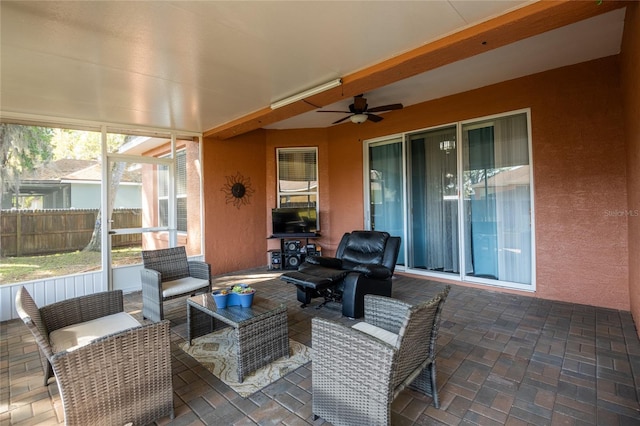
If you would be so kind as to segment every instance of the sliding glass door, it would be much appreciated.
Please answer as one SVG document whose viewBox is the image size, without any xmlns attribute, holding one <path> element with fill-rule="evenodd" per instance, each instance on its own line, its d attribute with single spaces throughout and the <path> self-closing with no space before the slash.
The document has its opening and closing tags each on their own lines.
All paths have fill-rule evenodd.
<svg viewBox="0 0 640 426">
<path fill-rule="evenodd" d="M 408 266 L 412 268 L 449 273 L 459 274 L 459 253 L 460 247 L 458 227 L 458 178 L 456 136 L 456 126 L 451 126 L 408 135 L 410 175 L 408 176 L 409 214 L 408 240 L 410 245 Z"/>
<path fill-rule="evenodd" d="M 402 138 L 393 138 L 388 140 L 368 144 L 368 151 L 364 154 L 368 155 L 368 190 L 366 194 L 368 198 L 367 228 L 374 230 L 385 231 L 394 236 L 404 236 L 404 215 L 403 174 L 404 176 Z M 404 238 L 402 242 L 397 264 L 404 265 Z"/>
<path fill-rule="evenodd" d="M 465 258 L 465 273 L 469 276 L 531 285 L 531 194 L 527 116 L 523 113 L 516 115 L 462 125 L 464 184 L 464 208 L 465 212 L 464 231 L 465 239 L 471 242 L 470 255 Z"/>
<path fill-rule="evenodd" d="M 515 288 L 533 289 L 533 233 L 529 130 L 527 111 L 482 119 L 414 132 L 382 141 L 365 144 L 368 168 L 365 176 L 368 209 L 364 218 L 370 229 L 385 230 L 402 237 L 403 244 L 399 264 L 405 265 L 406 270 L 424 274 Z"/>
</svg>

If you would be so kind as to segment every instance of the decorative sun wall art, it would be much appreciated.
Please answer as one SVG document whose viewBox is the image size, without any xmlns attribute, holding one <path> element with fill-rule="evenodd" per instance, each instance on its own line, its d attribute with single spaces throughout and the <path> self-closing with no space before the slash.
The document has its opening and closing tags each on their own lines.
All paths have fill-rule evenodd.
<svg viewBox="0 0 640 426">
<path fill-rule="evenodd" d="M 226 184 L 221 189 L 225 194 L 225 202 L 228 204 L 232 204 L 239 209 L 242 205 L 246 205 L 250 204 L 250 197 L 255 191 L 251 186 L 250 178 L 242 176 L 239 171 L 233 176 L 226 176 Z"/>
</svg>

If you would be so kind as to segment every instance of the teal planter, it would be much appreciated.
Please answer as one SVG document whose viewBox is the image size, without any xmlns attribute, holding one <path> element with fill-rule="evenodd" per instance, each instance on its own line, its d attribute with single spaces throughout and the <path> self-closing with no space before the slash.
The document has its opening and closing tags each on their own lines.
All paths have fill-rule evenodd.
<svg viewBox="0 0 640 426">
<path fill-rule="evenodd" d="M 220 290 L 212 292 L 212 295 L 218 309 L 223 309 L 232 306 L 251 307 L 253 302 L 255 291 L 248 293 L 236 293 L 229 290 L 227 294 L 220 294 Z M 239 285 L 243 287 L 248 287 L 248 285 L 244 284 Z"/>
<path fill-rule="evenodd" d="M 215 291 L 217 292 L 212 293 L 213 298 L 217 308 L 222 309 L 227 307 L 228 305 L 229 298 L 230 294 L 220 294 L 219 291 Z"/>
<path fill-rule="evenodd" d="M 242 307 L 249 307 L 252 305 L 255 292 L 250 293 L 246 294 L 233 293 L 233 296 L 235 296 L 239 303 Z"/>
</svg>

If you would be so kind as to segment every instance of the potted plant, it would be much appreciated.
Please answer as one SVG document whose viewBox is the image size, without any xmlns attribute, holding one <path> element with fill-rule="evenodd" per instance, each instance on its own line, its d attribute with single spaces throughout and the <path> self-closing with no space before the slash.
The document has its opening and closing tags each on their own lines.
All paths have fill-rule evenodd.
<svg viewBox="0 0 640 426">
<path fill-rule="evenodd" d="M 212 295 L 217 308 L 225 308 L 228 306 L 229 290 L 227 289 L 222 289 L 213 292 Z"/>
<path fill-rule="evenodd" d="M 235 299 L 235 301 L 229 301 L 233 304 L 238 304 L 244 307 L 249 307 L 252 305 L 253 299 L 255 293 L 255 289 L 254 289 L 247 284 L 239 284 L 232 287 L 231 292 L 232 296 L 231 299 Z"/>
<path fill-rule="evenodd" d="M 212 295 L 216 304 L 217 308 L 222 309 L 231 306 L 235 306 L 250 307 L 252 304 L 254 295 L 256 290 L 251 287 L 247 284 L 237 284 L 230 288 L 218 290 L 213 292 Z"/>
</svg>

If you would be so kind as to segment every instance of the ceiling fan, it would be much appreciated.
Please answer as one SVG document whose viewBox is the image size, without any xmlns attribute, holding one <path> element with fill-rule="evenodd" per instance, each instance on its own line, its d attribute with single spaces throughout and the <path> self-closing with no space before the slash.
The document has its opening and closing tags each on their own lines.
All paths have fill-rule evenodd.
<svg viewBox="0 0 640 426">
<path fill-rule="evenodd" d="M 384 119 L 381 117 L 372 113 L 402 109 L 403 105 L 399 103 L 369 108 L 368 107 L 366 99 L 361 94 L 354 97 L 353 103 L 349 105 L 349 111 L 320 110 L 316 112 L 346 113 L 351 114 L 332 123 L 333 124 L 337 124 L 348 119 L 349 119 L 354 123 L 359 124 L 368 120 L 374 122 L 378 122 Z"/>
</svg>

